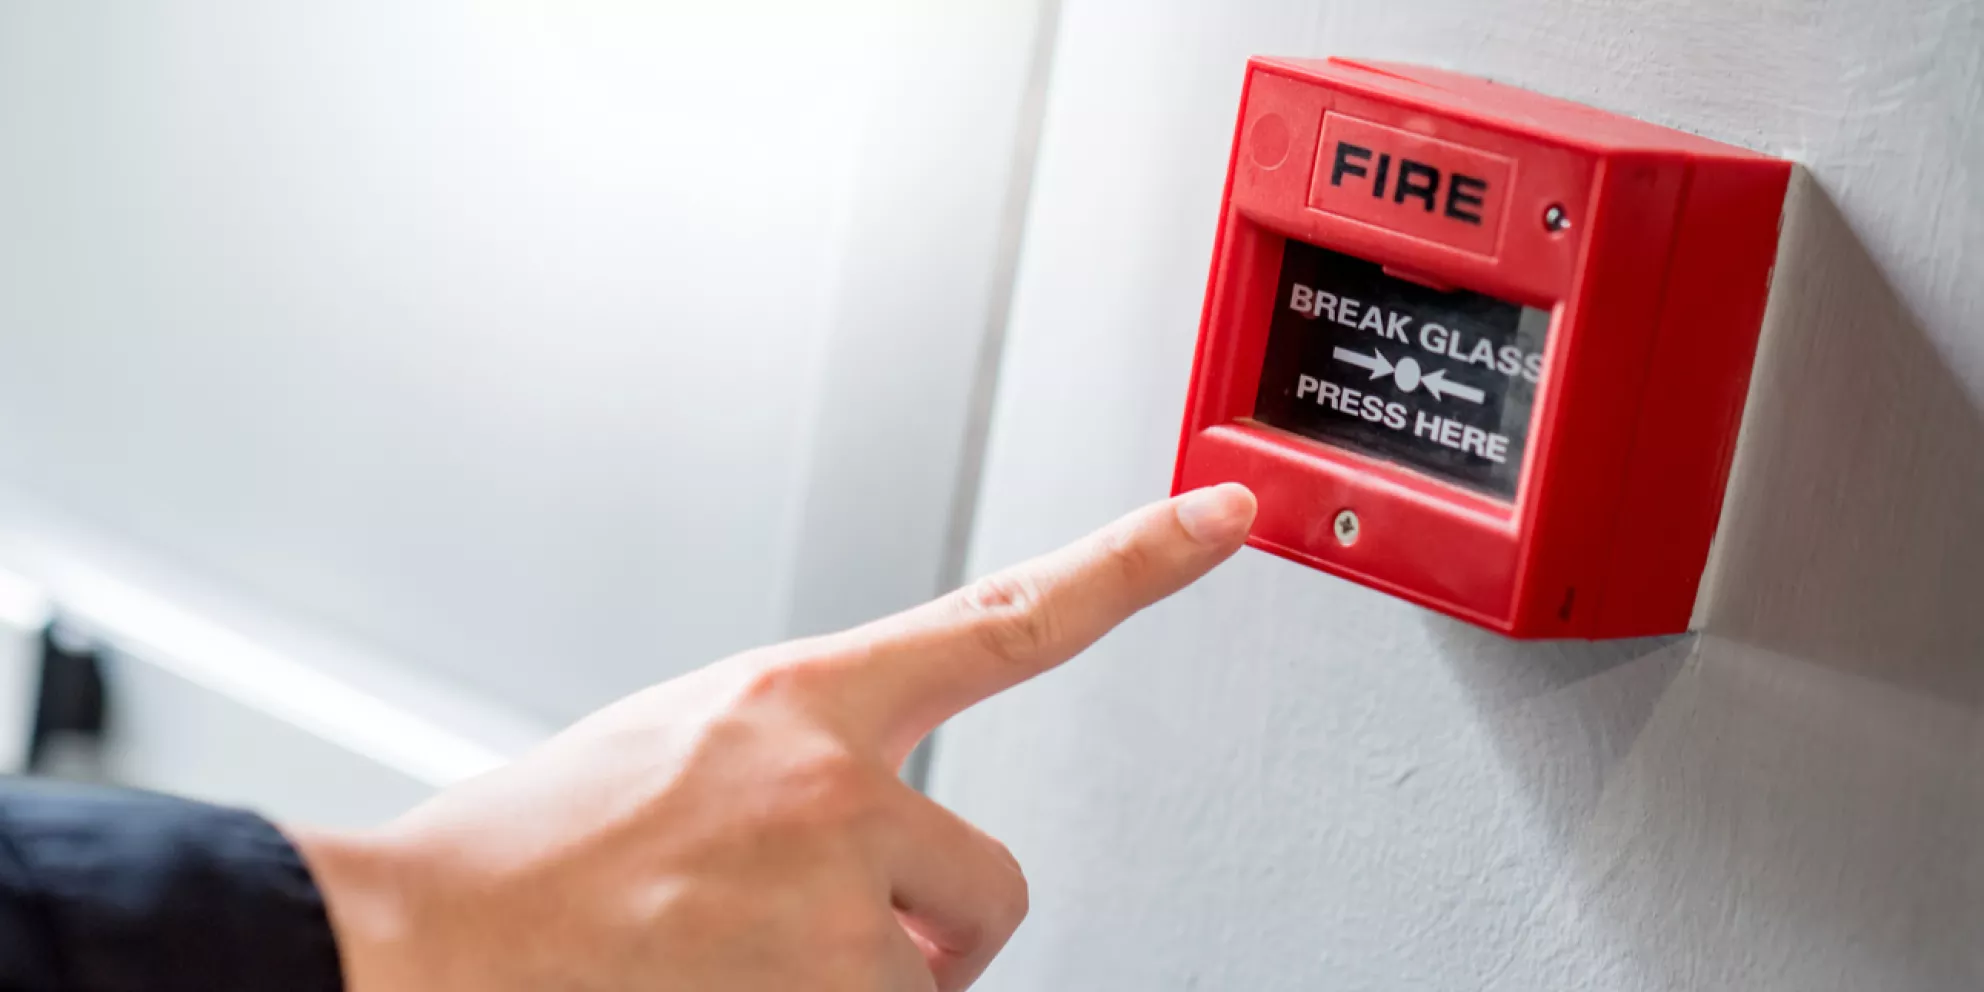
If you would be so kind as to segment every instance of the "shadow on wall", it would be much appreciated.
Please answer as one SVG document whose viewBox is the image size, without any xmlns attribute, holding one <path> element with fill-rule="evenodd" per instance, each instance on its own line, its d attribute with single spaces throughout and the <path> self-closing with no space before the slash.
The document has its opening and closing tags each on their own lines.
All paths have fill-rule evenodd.
<svg viewBox="0 0 1984 992">
<path fill-rule="evenodd" d="M 1884 989 L 1899 992 L 1984 988 L 1984 628 L 1984 421 L 1822 186 L 1802 173 L 1789 196 L 1777 277 L 1725 517 L 1717 580 L 1708 588 L 1706 633 L 1688 638 L 1603 644 L 1486 643 L 1441 620 L 1435 630 L 1508 770 L 1564 857 L 1560 881 L 1533 919 L 1610 946 L 1622 988 Z"/>
<path fill-rule="evenodd" d="M 1659 710 L 1620 780 L 1611 828 L 1643 816 L 1645 836 L 1623 838 L 1670 896 L 1697 908 L 1720 907 L 1718 926 L 1696 934 L 1686 950 L 1723 963 L 1727 978 L 1793 975 L 1807 988 L 1984 989 L 1984 671 L 1984 424 L 1961 384 L 1818 180 L 1802 172 L 1791 193 L 1770 312 L 1725 515 L 1722 550 L 1694 663 Z M 1644 899 L 1617 922 L 1640 946 L 1648 942 Z M 1609 839 L 1590 850 L 1616 865 Z M 1757 948 L 1776 947 L 1787 959 L 1773 962 Z"/>
<path fill-rule="evenodd" d="M 1776 281 L 1744 429 L 1743 451 L 1725 508 L 1721 570 L 1707 609 L 1707 630 L 1747 644 L 1968 705 L 1984 704 L 1984 425 L 1963 388 L 1819 182 L 1801 171 L 1790 195 Z"/>
</svg>

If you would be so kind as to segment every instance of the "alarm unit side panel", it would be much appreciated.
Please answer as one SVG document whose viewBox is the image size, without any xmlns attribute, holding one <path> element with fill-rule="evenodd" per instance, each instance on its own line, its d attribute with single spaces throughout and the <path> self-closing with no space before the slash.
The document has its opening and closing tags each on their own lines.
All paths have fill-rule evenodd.
<svg viewBox="0 0 1984 992">
<path fill-rule="evenodd" d="M 1632 442 L 1632 458 L 1620 505 L 1597 622 L 1603 636 L 1621 637 L 1682 632 L 1690 627 L 1721 512 L 1769 288 L 1790 164 L 1767 158 L 1681 156 L 1689 174 L 1678 210 L 1654 345 L 1647 362 L 1647 384 Z"/>
</svg>

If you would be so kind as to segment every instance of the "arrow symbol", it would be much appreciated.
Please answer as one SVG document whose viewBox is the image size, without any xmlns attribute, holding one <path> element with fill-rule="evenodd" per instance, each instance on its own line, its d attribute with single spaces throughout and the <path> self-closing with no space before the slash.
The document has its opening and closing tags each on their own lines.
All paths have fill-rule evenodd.
<svg viewBox="0 0 1984 992">
<path fill-rule="evenodd" d="M 1480 389 L 1447 380 L 1444 370 L 1438 370 L 1421 378 L 1420 383 L 1437 400 L 1443 400 L 1448 395 L 1477 404 L 1484 402 L 1485 394 Z"/>
<path fill-rule="evenodd" d="M 1369 355 L 1343 348 L 1338 346 L 1333 352 L 1333 356 L 1336 360 L 1368 370 L 1371 374 L 1370 378 L 1374 380 L 1393 373 L 1395 367 L 1382 353 L 1375 350 Z"/>
</svg>

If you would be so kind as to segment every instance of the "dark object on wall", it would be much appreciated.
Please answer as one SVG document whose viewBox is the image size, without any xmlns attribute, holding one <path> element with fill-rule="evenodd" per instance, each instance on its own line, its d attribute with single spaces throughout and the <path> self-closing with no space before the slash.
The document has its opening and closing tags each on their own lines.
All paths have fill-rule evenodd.
<svg viewBox="0 0 1984 992">
<path fill-rule="evenodd" d="M 70 761 L 56 761 L 57 754 L 93 754 L 101 743 L 107 724 L 108 704 L 99 647 L 60 630 L 59 623 L 51 623 L 42 630 L 39 690 L 26 760 L 26 771 L 31 774 L 61 773 Z"/>
</svg>

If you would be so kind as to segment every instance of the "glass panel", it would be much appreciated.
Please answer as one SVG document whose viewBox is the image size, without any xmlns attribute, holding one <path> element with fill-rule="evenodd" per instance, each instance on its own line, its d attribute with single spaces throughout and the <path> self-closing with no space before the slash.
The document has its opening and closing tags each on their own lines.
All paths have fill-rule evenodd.
<svg viewBox="0 0 1984 992">
<path fill-rule="evenodd" d="M 1550 313 L 1463 290 L 1444 292 L 1385 274 L 1378 264 L 1292 240 L 1286 246 L 1256 411 L 1257 420 L 1295 433 L 1411 467 L 1437 479 L 1507 500 L 1514 499 L 1550 322 Z"/>
</svg>

